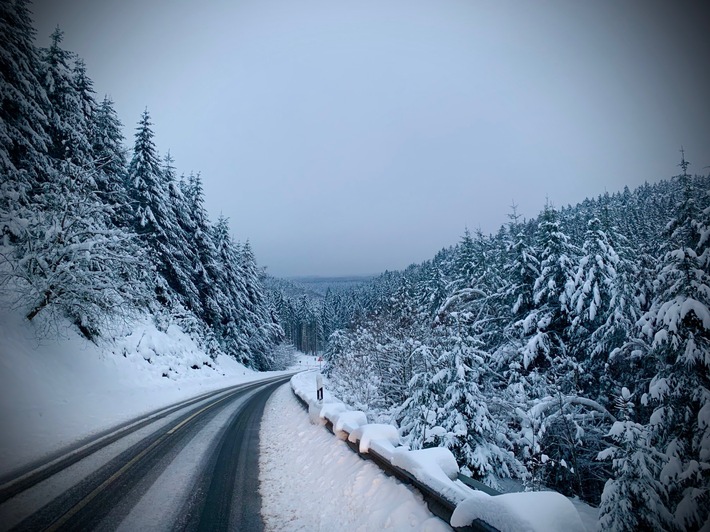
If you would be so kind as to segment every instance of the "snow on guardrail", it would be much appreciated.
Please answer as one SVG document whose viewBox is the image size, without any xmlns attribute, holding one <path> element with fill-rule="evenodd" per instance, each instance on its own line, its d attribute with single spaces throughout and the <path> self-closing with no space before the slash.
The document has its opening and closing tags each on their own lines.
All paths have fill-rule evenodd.
<svg viewBox="0 0 710 532">
<path fill-rule="evenodd" d="M 459 504 L 475 491 L 458 480 L 459 468 L 454 456 L 449 449 L 440 447 L 415 450 L 396 450 L 393 454 L 391 464 L 410 473 L 418 480 L 440 494 L 448 500 Z"/>
<path fill-rule="evenodd" d="M 359 452 L 364 454 L 369 452 L 372 443 L 377 441 L 389 443 L 394 447 L 399 446 L 400 442 L 400 437 L 397 428 L 392 425 L 386 424 L 364 424 L 349 434 L 348 440 L 353 443 L 359 443 Z"/>
<path fill-rule="evenodd" d="M 525 530 L 533 532 L 585 532 L 585 527 L 575 507 L 566 497 L 556 492 L 529 492 L 489 495 L 473 488 L 458 480 L 459 468 L 452 453 L 447 448 L 433 448 L 414 450 L 402 445 L 397 428 L 386 424 L 368 424 L 366 413 L 354 410 L 334 396 L 326 388 L 322 402 L 316 399 L 316 371 L 296 373 L 291 380 L 292 391 L 308 406 L 311 423 L 323 425 L 331 425 L 334 434 L 355 444 L 362 455 L 372 454 L 389 469 L 399 470 L 431 494 L 438 494 L 438 498 L 451 508 L 448 512 L 451 526 L 464 530 L 480 530 L 506 532 Z"/>
<path fill-rule="evenodd" d="M 548 491 L 509 493 L 492 496 L 480 491 L 476 491 L 456 506 L 449 523 L 455 528 L 468 525 L 478 518 L 503 532 L 529 531 L 584 531 L 585 528 L 579 515 L 573 504 L 564 496 L 558 492 Z"/>
</svg>

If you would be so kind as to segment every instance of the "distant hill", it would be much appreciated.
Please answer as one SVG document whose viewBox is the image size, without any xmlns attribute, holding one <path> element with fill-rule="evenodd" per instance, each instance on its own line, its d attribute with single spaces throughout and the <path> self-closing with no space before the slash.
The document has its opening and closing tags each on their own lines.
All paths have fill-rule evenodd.
<svg viewBox="0 0 710 532">
<path fill-rule="evenodd" d="M 334 291 L 344 291 L 353 289 L 366 283 L 375 276 L 346 276 L 326 277 L 314 276 L 292 277 L 287 279 L 292 283 L 303 287 L 305 291 L 315 293 L 324 296 L 329 288 Z"/>
</svg>

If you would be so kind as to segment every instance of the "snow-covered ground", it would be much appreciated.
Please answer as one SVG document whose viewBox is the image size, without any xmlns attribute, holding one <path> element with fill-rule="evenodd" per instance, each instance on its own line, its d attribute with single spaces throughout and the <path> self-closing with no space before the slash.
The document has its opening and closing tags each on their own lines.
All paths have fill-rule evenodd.
<svg viewBox="0 0 710 532">
<path fill-rule="evenodd" d="M 164 334 L 148 323 L 137 324 L 133 333 L 115 339 L 110 345 L 96 346 L 70 331 L 63 331 L 60 339 L 39 341 L 35 327 L 11 313 L 1 313 L 0 318 L 0 476 L 82 439 L 140 415 L 196 395 L 231 385 L 263 378 L 283 372 L 260 373 L 249 370 L 229 357 L 219 357 L 214 363 L 178 327 L 171 327 Z M 296 367 L 315 367 L 314 357 L 303 356 Z"/>
<path fill-rule="evenodd" d="M 375 530 L 406 530 L 437 531 L 452 530 L 449 526 L 428 511 L 421 495 L 391 477 L 386 477 L 376 465 L 362 459 L 348 448 L 345 442 L 335 437 L 319 425 L 311 425 L 308 413 L 299 405 L 288 384 L 279 388 L 267 403 L 260 433 L 260 469 L 262 512 L 267 530 L 311 531 L 330 530 L 368 531 Z"/>
</svg>

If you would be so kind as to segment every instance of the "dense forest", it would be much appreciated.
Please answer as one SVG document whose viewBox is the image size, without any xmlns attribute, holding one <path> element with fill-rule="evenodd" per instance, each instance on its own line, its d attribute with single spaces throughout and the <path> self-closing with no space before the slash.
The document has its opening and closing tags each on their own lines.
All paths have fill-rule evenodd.
<svg viewBox="0 0 710 532">
<path fill-rule="evenodd" d="M 363 310 L 362 289 L 369 289 L 370 285 L 365 278 L 343 278 L 338 282 L 324 278 L 320 281 L 314 278 L 305 282 L 294 279 L 290 280 L 266 276 L 264 285 L 270 305 L 275 310 L 284 332 L 286 341 L 303 353 L 316 354 L 324 351 L 331 333 L 344 328 Z"/>
<path fill-rule="evenodd" d="M 495 487 L 506 477 L 517 478 L 531 489 L 549 487 L 600 505 L 603 530 L 697 530 L 709 520 L 710 496 L 710 176 L 691 175 L 683 153 L 679 174 L 669 180 L 588 200 L 576 206 L 557 209 L 548 204 L 537 218 L 525 221 L 512 208 L 508 223 L 494 235 L 466 232 L 457 246 L 440 251 L 433 259 L 400 272 L 388 272 L 359 287 L 318 300 L 305 296 L 275 302 L 287 332 L 296 325 L 328 339 L 325 355 L 330 379 L 337 395 L 383 421 L 396 423 L 410 447 L 447 446 L 465 471 Z"/>
<path fill-rule="evenodd" d="M 267 301 L 250 244 L 234 242 L 226 218 L 211 222 L 205 209 L 201 175 L 178 176 L 170 153 L 162 157 L 157 152 L 149 113 L 146 109 L 137 124 L 132 152 L 123 146 L 122 125 L 108 96 L 98 101 L 83 61 L 75 54 L 62 48 L 62 31 L 56 28 L 48 48 L 36 48 L 28 1 L 20 0 L 0 4 L 0 175 L 0 227 L 3 235 L 0 250 L 0 287 L 3 303 L 21 310 L 29 321 L 41 315 L 50 323 L 57 317 L 70 320 L 86 338 L 95 341 L 107 332 L 117 320 L 129 320 L 141 315 L 151 315 L 160 329 L 174 322 L 192 335 L 211 357 L 224 352 L 250 367 L 262 370 L 272 368 L 274 347 L 284 335 Z"/>
</svg>

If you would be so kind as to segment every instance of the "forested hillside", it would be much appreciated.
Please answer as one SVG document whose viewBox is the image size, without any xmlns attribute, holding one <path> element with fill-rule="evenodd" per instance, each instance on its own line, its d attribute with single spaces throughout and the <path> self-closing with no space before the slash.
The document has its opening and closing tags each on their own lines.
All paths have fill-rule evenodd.
<svg viewBox="0 0 710 532">
<path fill-rule="evenodd" d="M 3 235 L 0 250 L 0 302 L 13 306 L 31 321 L 42 315 L 45 322 L 56 323 L 56 318 L 69 319 L 87 339 L 94 340 L 110 332 L 115 321 L 151 315 L 160 329 L 174 322 L 191 335 L 213 357 L 222 352 L 255 369 L 270 369 L 273 347 L 284 335 L 265 297 L 250 244 L 234 242 L 226 218 L 211 222 L 205 209 L 201 175 L 178 176 L 170 154 L 158 155 L 149 113 L 146 109 L 137 124 L 132 150 L 125 150 L 121 123 L 108 96 L 98 100 L 82 59 L 62 47 L 62 31 L 56 28 L 48 48 L 36 48 L 28 1 L 3 2 L 0 8 L 0 176 L 0 226 Z"/>
<path fill-rule="evenodd" d="M 326 356 L 335 393 L 363 410 L 376 412 L 382 420 L 396 422 L 411 447 L 445 446 L 452 450 L 463 469 L 494 487 L 505 477 L 519 478 L 530 488 L 548 487 L 601 505 L 601 523 L 604 530 L 699 529 L 710 518 L 710 176 L 691 175 L 683 155 L 679 175 L 670 180 L 588 200 L 576 206 L 557 209 L 548 204 L 536 219 L 522 221 L 513 208 L 509 222 L 494 235 L 466 232 L 458 245 L 402 272 L 383 274 L 369 285 L 338 299 L 351 313 L 345 327 L 330 336 Z"/>
</svg>

